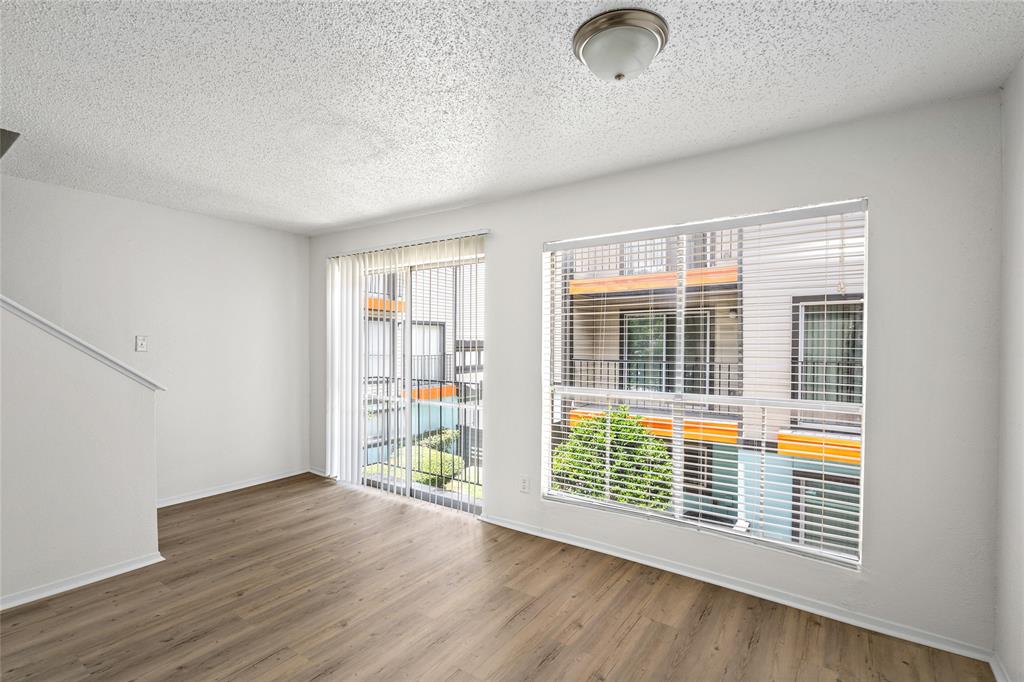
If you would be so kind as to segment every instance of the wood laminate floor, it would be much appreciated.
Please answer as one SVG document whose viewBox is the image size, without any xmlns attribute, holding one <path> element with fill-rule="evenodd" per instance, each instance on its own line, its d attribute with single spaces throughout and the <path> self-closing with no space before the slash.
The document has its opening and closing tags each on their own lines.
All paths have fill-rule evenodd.
<svg viewBox="0 0 1024 682">
<path fill-rule="evenodd" d="M 488 679 L 632 680 L 636 679 L 711 680 L 992 680 L 986 663 L 917 645 L 635 563 L 482 523 L 469 516 L 370 490 L 352 490 L 308 474 L 159 511 L 160 543 L 165 562 L 0 614 L 2 680 L 259 680 L 410 679 L 465 681 Z"/>
</svg>

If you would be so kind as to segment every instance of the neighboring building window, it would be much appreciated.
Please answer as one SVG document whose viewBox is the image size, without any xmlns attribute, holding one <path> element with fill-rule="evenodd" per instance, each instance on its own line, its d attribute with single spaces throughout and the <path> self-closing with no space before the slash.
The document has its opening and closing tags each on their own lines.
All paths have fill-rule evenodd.
<svg viewBox="0 0 1024 682">
<path fill-rule="evenodd" d="M 683 367 L 684 383 L 683 390 L 687 393 L 711 393 L 713 378 L 710 363 L 713 356 L 712 342 L 712 310 L 706 308 L 686 312 L 684 318 L 684 350 Z"/>
<path fill-rule="evenodd" d="M 712 496 L 713 451 L 711 445 L 704 443 L 694 443 L 688 445 L 684 448 L 683 485 L 685 492 L 699 495 Z"/>
<path fill-rule="evenodd" d="M 469 339 L 457 339 L 456 344 L 455 373 L 460 377 L 465 374 L 472 374 L 480 372 L 483 368 L 484 346 L 483 340 Z"/>
<path fill-rule="evenodd" d="M 398 288 L 395 275 L 392 273 L 375 273 L 377 274 L 367 275 L 365 279 L 365 284 L 367 292 L 370 297 L 382 297 L 389 300 L 396 300 Z"/>
<path fill-rule="evenodd" d="M 621 245 L 621 269 L 623 275 L 633 275 L 649 273 L 664 272 L 668 263 L 668 254 L 666 240 L 655 239 L 636 242 L 629 242 Z"/>
<path fill-rule="evenodd" d="M 794 489 L 794 537 L 803 544 L 813 546 L 839 546 L 856 551 L 859 533 L 859 512 L 860 504 L 859 481 L 855 478 L 823 474 L 819 472 L 793 471 Z"/>
<path fill-rule="evenodd" d="M 712 268 L 735 262 L 740 232 L 737 228 L 692 233 L 685 236 L 683 241 L 687 257 L 686 261 L 688 269 L 695 269 Z"/>
<path fill-rule="evenodd" d="M 412 352 L 411 356 L 412 368 L 412 380 L 419 382 L 440 382 L 445 380 L 445 324 L 441 322 L 412 322 Z"/>
<path fill-rule="evenodd" d="M 654 230 L 647 240 L 641 231 L 545 245 L 544 284 L 544 452 L 542 489 L 545 497 L 612 510 L 655 516 L 846 564 L 860 563 L 863 442 L 866 201 L 856 201 L 763 216 Z"/>
<path fill-rule="evenodd" d="M 395 376 L 394 357 L 393 351 L 394 339 L 393 335 L 395 326 L 392 322 L 384 320 L 368 320 L 366 324 L 367 335 L 366 344 L 366 377 L 371 380 L 391 378 Z"/>
<path fill-rule="evenodd" d="M 794 355 L 797 361 L 793 373 L 795 382 L 794 393 L 798 399 L 858 403 L 862 402 L 863 375 L 863 302 L 859 294 L 851 298 L 841 296 L 806 298 L 797 298 L 794 302 Z"/>
<path fill-rule="evenodd" d="M 623 314 L 622 354 L 624 365 L 623 388 L 634 390 L 671 391 L 675 383 L 674 349 L 676 345 L 676 317 L 674 313 L 658 312 L 628 312 Z M 710 361 L 713 356 L 712 313 L 705 308 L 686 312 L 684 316 L 683 391 L 691 393 L 711 393 L 716 377 Z"/>
<path fill-rule="evenodd" d="M 709 267 L 713 262 L 713 250 L 714 234 L 705 232 L 699 232 L 685 236 L 685 242 L 687 257 L 687 265 L 688 269 L 696 269 Z"/>
<path fill-rule="evenodd" d="M 628 312 L 623 315 L 623 352 L 625 360 L 625 373 L 624 388 L 632 390 L 663 391 L 669 390 L 669 371 L 668 364 L 674 331 L 674 317 L 667 313 L 650 313 Z"/>
</svg>

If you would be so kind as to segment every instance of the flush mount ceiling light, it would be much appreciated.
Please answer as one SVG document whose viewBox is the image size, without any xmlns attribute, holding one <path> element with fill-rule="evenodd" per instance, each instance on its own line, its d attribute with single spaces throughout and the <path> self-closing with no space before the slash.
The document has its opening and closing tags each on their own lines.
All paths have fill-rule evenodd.
<svg viewBox="0 0 1024 682">
<path fill-rule="evenodd" d="M 573 39 L 573 49 L 576 57 L 601 79 L 609 81 L 625 80 L 635 77 L 648 67 L 656 55 L 664 48 L 668 38 L 668 28 L 664 19 L 655 13 L 637 9 L 623 9 L 606 12 L 593 17 L 578 28 Z"/>
</svg>

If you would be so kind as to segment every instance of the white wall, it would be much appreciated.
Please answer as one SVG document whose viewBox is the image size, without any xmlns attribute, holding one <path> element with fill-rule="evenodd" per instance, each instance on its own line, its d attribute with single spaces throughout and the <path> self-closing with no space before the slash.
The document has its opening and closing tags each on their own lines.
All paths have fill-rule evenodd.
<svg viewBox="0 0 1024 682">
<path fill-rule="evenodd" d="M 997 653 L 1011 681 L 1024 682 L 1024 493 L 1024 355 L 1024 59 L 1005 86 L 1003 97 L 1003 170 L 1005 238 L 1003 256 L 1003 375 L 1001 448 L 999 470 L 1000 521 L 997 606 Z"/>
<path fill-rule="evenodd" d="M 6 607 L 101 577 L 157 560 L 156 472 L 154 446 L 154 392 L 5 310 L 2 314 L 2 428 L 0 484 L 0 600 Z"/>
<path fill-rule="evenodd" d="M 158 495 L 164 502 L 308 469 L 308 238 L 72 189 L 3 176 L 1 221 L 2 293 L 165 385 L 156 414 Z M 134 353 L 134 335 L 149 335 L 149 352 Z"/>
<path fill-rule="evenodd" d="M 872 626 L 982 657 L 994 644 L 996 440 L 999 366 L 1000 110 L 995 94 L 879 117 L 548 190 L 498 202 L 313 238 L 310 257 L 311 465 L 324 466 L 324 263 L 327 256 L 350 250 L 481 228 L 492 230 L 487 245 L 486 515 L 541 532 L 587 538 L 592 544 L 789 601 L 806 608 L 838 614 Z M 859 572 L 671 525 L 544 501 L 539 496 L 541 422 L 541 246 L 543 241 L 805 205 L 861 196 L 870 198 L 869 312 L 864 563 Z M 531 495 L 516 490 L 520 473 L 532 477 Z"/>
</svg>

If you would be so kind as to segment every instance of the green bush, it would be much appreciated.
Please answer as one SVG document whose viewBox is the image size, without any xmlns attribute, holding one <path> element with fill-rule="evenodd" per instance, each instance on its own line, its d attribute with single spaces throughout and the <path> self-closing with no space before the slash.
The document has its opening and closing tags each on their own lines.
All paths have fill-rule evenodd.
<svg viewBox="0 0 1024 682">
<path fill-rule="evenodd" d="M 444 428 L 423 436 L 418 440 L 417 444 L 424 447 L 445 452 L 454 452 L 459 436 L 459 430 L 451 428 Z"/>
<path fill-rule="evenodd" d="M 551 467 L 552 488 L 578 495 L 599 498 L 630 505 L 662 510 L 668 508 L 671 500 L 672 484 L 672 462 L 671 455 L 664 441 L 653 435 L 644 427 L 640 418 L 630 413 L 627 407 L 620 406 L 612 412 L 581 420 L 572 427 L 569 438 L 558 446 L 553 453 Z"/>
<path fill-rule="evenodd" d="M 413 478 L 415 482 L 436 487 L 443 487 L 463 471 L 464 463 L 461 457 L 449 453 L 427 448 L 417 445 L 414 450 L 413 461 Z M 392 478 L 391 477 L 405 478 L 405 452 L 394 454 L 385 464 L 384 462 L 367 465 L 364 470 L 364 475 L 370 477 Z"/>
<path fill-rule="evenodd" d="M 437 487 L 444 487 L 446 483 L 455 478 L 463 470 L 464 464 L 462 457 L 420 445 L 415 447 L 413 461 L 413 477 L 416 482 Z"/>
</svg>

